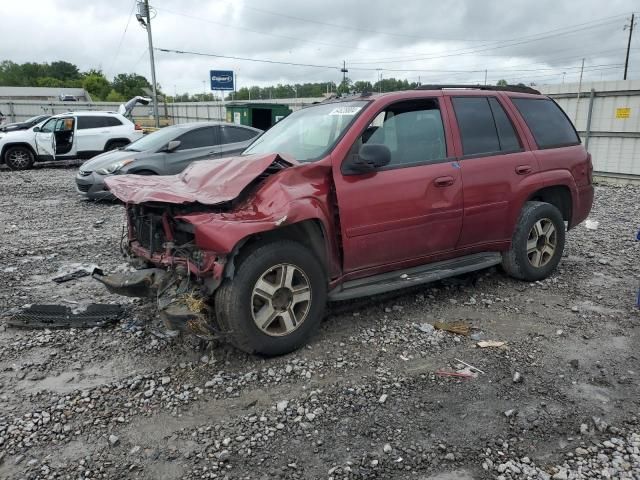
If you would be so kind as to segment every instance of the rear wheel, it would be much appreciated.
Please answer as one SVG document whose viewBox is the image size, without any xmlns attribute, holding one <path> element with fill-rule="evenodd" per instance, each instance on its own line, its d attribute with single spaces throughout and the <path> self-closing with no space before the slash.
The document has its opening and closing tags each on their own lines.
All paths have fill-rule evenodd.
<svg viewBox="0 0 640 480">
<path fill-rule="evenodd" d="M 13 170 L 22 170 L 30 168 L 33 164 L 35 160 L 34 153 L 27 147 L 19 146 L 7 148 L 4 159 L 6 165 Z"/>
<path fill-rule="evenodd" d="M 323 268 L 312 252 L 300 244 L 292 241 L 280 241 L 263 245 L 255 249 L 239 262 L 233 280 L 227 279 L 215 294 L 216 318 L 234 346 L 247 352 L 271 356 L 286 354 L 302 346 L 319 327 L 325 309 L 327 284 Z"/>
<path fill-rule="evenodd" d="M 565 242 L 565 227 L 562 215 L 556 207 L 548 203 L 533 201 L 526 203 L 522 210 L 513 236 L 510 250 L 504 253 L 502 265 L 505 271 L 510 275 L 516 278 L 529 281 L 541 280 L 549 276 L 556 268 L 562 256 Z"/>
</svg>

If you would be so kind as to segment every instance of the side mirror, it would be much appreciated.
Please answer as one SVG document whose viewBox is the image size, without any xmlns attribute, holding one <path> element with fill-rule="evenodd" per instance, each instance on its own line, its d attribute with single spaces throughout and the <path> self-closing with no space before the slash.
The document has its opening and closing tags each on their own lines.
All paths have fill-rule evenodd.
<svg viewBox="0 0 640 480">
<path fill-rule="evenodd" d="M 382 144 L 365 144 L 361 146 L 357 155 L 352 155 L 343 166 L 343 174 L 357 174 L 368 173 L 376 170 L 389 164 L 391 160 L 391 153 L 388 147 Z"/>
<path fill-rule="evenodd" d="M 36 133 L 40 131 L 40 127 L 37 126 L 33 128 L 33 132 Z"/>
<path fill-rule="evenodd" d="M 174 151 L 181 145 L 181 141 L 177 140 L 173 140 L 169 142 L 168 143 L 164 150 L 169 153 Z"/>
</svg>

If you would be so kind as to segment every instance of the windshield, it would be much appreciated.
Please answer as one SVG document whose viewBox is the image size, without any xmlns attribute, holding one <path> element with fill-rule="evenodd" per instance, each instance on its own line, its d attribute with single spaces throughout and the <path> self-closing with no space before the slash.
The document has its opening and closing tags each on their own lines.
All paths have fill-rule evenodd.
<svg viewBox="0 0 640 480">
<path fill-rule="evenodd" d="M 134 151 L 138 152 L 152 150 L 156 150 L 166 145 L 170 141 L 189 130 L 192 127 L 186 128 L 183 126 L 169 126 L 144 136 L 138 140 L 128 145 L 124 150 L 129 151 Z"/>
<path fill-rule="evenodd" d="M 295 112 L 274 125 L 244 151 L 242 155 L 278 153 L 291 156 L 299 162 L 308 162 L 316 160 L 325 155 L 327 151 L 331 149 L 347 128 L 366 105 L 368 101 L 351 101 L 349 102 L 335 102 L 309 107 Z"/>
</svg>

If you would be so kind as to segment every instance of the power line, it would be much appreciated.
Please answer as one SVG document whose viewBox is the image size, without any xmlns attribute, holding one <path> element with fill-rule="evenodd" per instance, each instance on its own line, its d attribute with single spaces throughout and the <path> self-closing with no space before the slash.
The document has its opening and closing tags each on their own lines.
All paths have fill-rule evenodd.
<svg viewBox="0 0 640 480">
<path fill-rule="evenodd" d="M 137 0 L 134 0 L 133 3 L 132 7 L 129 13 L 127 21 L 123 32 L 120 38 L 116 52 L 110 65 L 110 70 L 112 66 L 113 67 L 118 56 L 125 36 L 137 3 Z"/>
<path fill-rule="evenodd" d="M 251 6 L 244 2 L 241 2 L 242 7 L 251 10 L 261 13 L 274 16 L 320 25 L 351 31 L 357 31 L 382 35 L 386 35 L 395 37 L 408 38 L 423 40 L 435 40 L 468 42 L 477 41 L 477 39 L 469 39 L 428 37 L 423 36 L 391 32 L 385 32 L 354 26 L 343 25 L 300 17 L 255 7 Z M 499 40 L 486 40 L 482 42 L 490 42 L 497 41 Z M 237 2 L 226 2 L 229 3 L 234 4 Z"/>
<path fill-rule="evenodd" d="M 334 47 L 352 50 L 372 51 L 393 53 L 393 50 L 370 49 L 358 47 L 355 47 L 351 45 L 338 44 L 307 39 L 274 33 L 262 31 L 236 25 L 229 24 L 184 13 L 164 8 L 155 7 L 157 10 L 203 22 L 221 26 L 225 28 L 230 28 L 257 34 L 281 38 L 307 44 L 315 44 L 325 46 Z"/>
<path fill-rule="evenodd" d="M 307 67 L 340 70 L 340 67 L 336 66 L 309 64 L 263 59 L 259 59 L 244 57 L 223 55 L 210 53 L 197 52 L 160 48 L 154 48 L 155 50 L 167 53 L 185 54 L 199 56 L 222 58 L 237 60 L 272 64 L 276 64 Z"/>
<path fill-rule="evenodd" d="M 449 53 L 409 59 L 399 59 L 396 57 L 391 60 L 385 60 L 381 59 L 366 61 L 350 62 L 352 65 L 390 63 L 398 63 L 411 62 L 444 58 L 455 56 L 467 55 L 485 51 L 497 50 L 510 47 L 539 41 L 558 36 L 568 35 L 593 28 L 604 26 L 618 20 L 607 21 L 597 25 L 592 25 L 564 32 L 561 32 L 532 39 L 516 41 L 517 39 L 507 41 L 512 43 L 498 44 L 488 47 L 460 49 L 449 51 Z"/>
</svg>

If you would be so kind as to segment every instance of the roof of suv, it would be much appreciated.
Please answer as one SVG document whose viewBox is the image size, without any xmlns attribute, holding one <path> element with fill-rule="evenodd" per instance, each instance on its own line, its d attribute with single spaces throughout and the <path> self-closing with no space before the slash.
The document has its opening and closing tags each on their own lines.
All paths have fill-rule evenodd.
<svg viewBox="0 0 640 480">
<path fill-rule="evenodd" d="M 60 113 L 55 115 L 55 117 L 62 116 L 70 115 L 79 116 L 112 116 L 121 115 L 116 112 L 112 111 L 93 111 L 89 110 L 87 111 L 71 111 Z"/>
<path fill-rule="evenodd" d="M 404 98 L 409 99 L 419 97 L 423 97 L 425 93 L 435 96 L 440 96 L 451 93 L 469 95 L 480 95 L 484 96 L 493 92 L 501 92 L 510 96 L 526 96 L 538 98 L 545 96 L 531 87 L 521 86 L 513 86 L 509 85 L 505 86 L 463 85 L 423 85 L 415 89 L 380 93 L 363 92 L 362 94 L 356 94 L 330 98 L 318 103 L 345 102 L 359 100 L 372 100 L 384 97 L 394 97 L 400 100 Z"/>
</svg>

